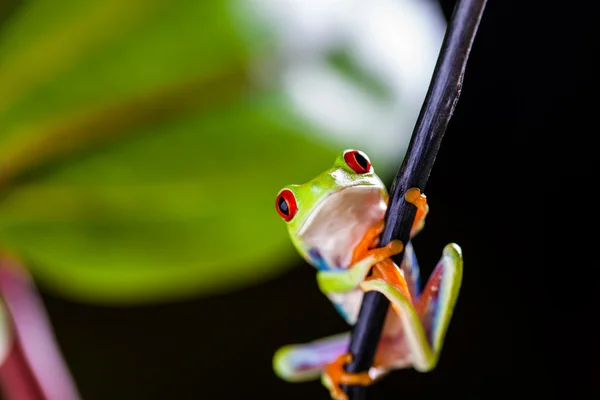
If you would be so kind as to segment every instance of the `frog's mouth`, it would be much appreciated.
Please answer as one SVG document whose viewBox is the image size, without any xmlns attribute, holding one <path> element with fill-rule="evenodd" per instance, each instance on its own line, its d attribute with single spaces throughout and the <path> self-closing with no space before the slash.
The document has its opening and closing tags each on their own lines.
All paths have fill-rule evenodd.
<svg viewBox="0 0 600 400">
<path fill-rule="evenodd" d="M 325 198 L 314 210 L 301 228 L 298 234 L 309 248 L 316 249 L 329 267 L 348 267 L 351 261 L 353 250 L 371 227 L 384 218 L 386 209 L 386 192 L 380 188 L 371 186 L 352 186 L 343 189 Z"/>
</svg>

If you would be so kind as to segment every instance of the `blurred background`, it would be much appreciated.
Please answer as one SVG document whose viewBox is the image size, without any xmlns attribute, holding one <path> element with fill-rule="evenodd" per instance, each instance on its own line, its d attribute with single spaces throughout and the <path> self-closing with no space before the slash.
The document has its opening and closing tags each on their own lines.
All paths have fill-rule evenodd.
<svg viewBox="0 0 600 400">
<path fill-rule="evenodd" d="M 319 382 L 292 384 L 280 381 L 271 370 L 271 355 L 282 345 L 309 341 L 349 329 L 317 288 L 313 271 L 295 251 L 273 206 L 276 193 L 286 184 L 305 182 L 330 166 L 337 154 L 345 148 L 360 148 L 369 154 L 376 170 L 389 185 L 399 167 L 426 92 L 454 1 L 416 0 L 337 1 L 261 0 L 176 1 L 148 0 L 85 2 L 73 0 L 3 1 L 0 5 L 0 249 L 20 257 L 39 289 L 62 354 L 83 399 L 151 399 L 329 398 Z M 503 25 L 511 10 L 506 2 L 489 2 L 466 71 L 463 91 L 426 189 L 431 209 L 426 229 L 414 240 L 423 275 L 432 271 L 446 242 L 460 243 L 465 257 L 464 283 L 439 366 L 434 372 L 397 371 L 371 389 L 371 398 L 430 397 L 436 392 L 483 395 L 479 384 L 489 378 L 511 384 L 522 374 L 524 356 L 539 376 L 546 376 L 545 356 L 531 348 L 536 316 L 518 310 L 546 289 L 519 272 L 537 262 L 534 240 L 522 230 L 521 221 L 530 217 L 517 202 L 497 207 L 506 195 L 522 154 L 508 116 L 501 111 L 510 95 L 510 76 L 502 72 Z"/>
</svg>

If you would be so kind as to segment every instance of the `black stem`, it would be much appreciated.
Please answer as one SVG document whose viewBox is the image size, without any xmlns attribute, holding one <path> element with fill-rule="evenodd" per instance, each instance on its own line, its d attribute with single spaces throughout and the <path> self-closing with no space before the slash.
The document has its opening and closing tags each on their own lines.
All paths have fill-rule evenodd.
<svg viewBox="0 0 600 400">
<path fill-rule="evenodd" d="M 384 246 L 393 239 L 398 239 L 407 244 L 417 208 L 403 199 L 408 189 L 415 187 L 423 192 L 433 166 L 438 150 L 460 94 L 465 68 L 486 2 L 486 0 L 459 0 L 455 7 L 445 35 L 430 86 L 414 129 L 407 153 L 390 189 L 390 200 L 385 219 L 385 229 L 380 238 L 380 245 Z M 345 367 L 348 372 L 357 372 L 368 371 L 372 364 L 389 306 L 388 300 L 379 292 L 367 292 L 364 297 L 358 319 L 353 329 L 349 350 L 353 357 L 352 362 Z M 344 386 L 350 400 L 364 399 L 366 395 L 366 388 L 361 386 Z M 394 257 L 395 264 L 401 265 L 404 252 Z"/>
</svg>

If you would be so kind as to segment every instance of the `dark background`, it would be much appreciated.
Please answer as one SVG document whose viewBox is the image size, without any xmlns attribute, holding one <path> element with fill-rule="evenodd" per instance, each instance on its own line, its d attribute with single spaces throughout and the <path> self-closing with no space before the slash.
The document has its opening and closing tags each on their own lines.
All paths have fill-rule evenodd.
<svg viewBox="0 0 600 400">
<path fill-rule="evenodd" d="M 551 300 L 561 289 L 548 283 L 544 247 L 544 212 L 548 195 L 543 192 L 538 157 L 545 147 L 534 138 L 543 125 L 531 130 L 523 127 L 549 121 L 564 108 L 552 108 L 552 98 L 540 94 L 531 82 L 552 74 L 545 68 L 535 69 L 536 75 L 527 75 L 530 67 L 524 57 L 530 52 L 513 42 L 516 35 L 510 18 L 521 11 L 504 1 L 489 1 L 471 54 L 461 96 L 426 189 L 431 209 L 426 228 L 414 241 L 423 274 L 428 274 L 436 263 L 445 244 L 452 241 L 462 246 L 465 259 L 464 283 L 437 370 L 425 375 L 411 370 L 395 371 L 371 389 L 371 399 L 404 398 L 429 398 L 436 395 L 488 398 L 491 394 L 505 391 L 513 396 L 529 391 L 538 399 L 558 396 L 557 389 L 570 380 L 570 372 L 582 375 L 582 366 L 575 364 L 571 347 L 576 343 L 557 333 L 558 317 L 572 310 Z M 85 399 L 235 399 L 248 398 L 325 399 L 329 397 L 320 383 L 289 384 L 278 379 L 271 370 L 272 353 L 283 344 L 307 341 L 349 329 L 316 287 L 314 271 L 298 257 L 298 267 L 266 284 L 227 295 L 167 305 L 121 308 L 80 305 L 46 294 L 42 294 L 64 356 Z M 568 83 L 552 91 L 567 97 L 575 88 Z M 454 1 L 442 1 L 449 18 Z M 561 358 L 569 352 L 569 360 Z"/>
</svg>

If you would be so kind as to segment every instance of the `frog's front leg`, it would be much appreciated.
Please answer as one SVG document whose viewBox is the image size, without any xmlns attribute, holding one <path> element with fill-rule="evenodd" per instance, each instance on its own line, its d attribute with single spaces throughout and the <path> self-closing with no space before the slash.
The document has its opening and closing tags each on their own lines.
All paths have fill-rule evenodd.
<svg viewBox="0 0 600 400">
<path fill-rule="evenodd" d="M 360 284 L 364 291 L 377 291 L 383 294 L 388 298 L 401 321 L 407 344 L 410 350 L 413 367 L 419 371 L 424 372 L 432 370 L 436 365 L 443 345 L 443 341 L 448 327 L 461 285 L 463 264 L 461 250 L 456 244 L 449 244 L 444 249 L 442 257 L 427 283 L 418 302 L 414 305 L 403 289 L 381 278 L 370 279 Z"/>
<path fill-rule="evenodd" d="M 384 247 L 368 250 L 363 258 L 346 269 L 328 270 L 317 272 L 317 280 L 320 290 L 327 295 L 333 293 L 345 293 L 357 288 L 366 277 L 374 265 L 387 259 L 403 250 L 404 246 L 402 242 L 398 240 L 394 240 Z"/>
</svg>

